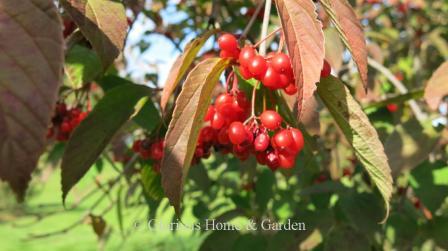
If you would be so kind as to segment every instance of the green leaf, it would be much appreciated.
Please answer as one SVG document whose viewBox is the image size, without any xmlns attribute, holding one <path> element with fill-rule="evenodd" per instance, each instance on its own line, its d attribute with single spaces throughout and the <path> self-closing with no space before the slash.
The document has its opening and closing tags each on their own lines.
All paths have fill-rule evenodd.
<svg viewBox="0 0 448 251">
<path fill-rule="evenodd" d="M 318 93 L 322 100 L 348 141 L 354 149 L 356 155 L 363 165 L 382 195 L 386 205 L 386 215 L 384 220 L 386 220 L 389 213 L 389 203 L 392 193 L 392 182 L 391 170 L 387 161 L 383 146 L 380 141 L 377 133 L 369 121 L 368 117 L 364 114 L 360 106 L 351 95 L 347 87 L 339 80 L 331 76 L 324 79 L 318 85 Z"/>
<path fill-rule="evenodd" d="M 432 121 L 430 120 L 420 122 L 414 119 L 411 119 L 405 123 L 396 126 L 394 131 L 385 142 L 385 150 L 389 160 L 389 164 L 392 168 L 392 172 L 394 177 L 399 175 L 402 171 L 411 170 L 427 159 L 439 140 L 439 135 L 432 125 Z"/>
<path fill-rule="evenodd" d="M 448 221 L 448 217 L 446 216 L 435 216 L 432 221 L 429 222 L 429 227 L 428 227 L 430 235 L 434 238 L 438 246 L 439 246 L 445 249 L 448 249 L 448 239 L 446 238 L 448 235 L 448 227 L 447 229 Z"/>
<path fill-rule="evenodd" d="M 137 123 L 140 126 L 145 129 L 149 132 L 153 131 L 161 122 L 161 118 L 159 112 L 151 98 L 148 97 L 141 101 L 144 102 L 144 103 L 140 110 L 133 119 L 133 121 Z"/>
<path fill-rule="evenodd" d="M 204 44 L 209 38 L 209 37 L 217 32 L 217 30 L 211 30 L 206 32 L 197 38 L 191 41 L 185 48 L 183 53 L 177 58 L 169 72 L 169 74 L 162 93 L 161 102 L 161 106 L 162 110 L 164 110 L 172 93 L 183 78 L 187 71 L 190 67 L 196 57 L 196 56 Z"/>
<path fill-rule="evenodd" d="M 88 116 L 75 130 L 68 143 L 64 154 L 61 167 L 63 199 L 64 203 L 68 192 L 85 174 L 111 140 L 115 134 L 131 117 L 136 112 L 135 107 L 139 100 L 150 94 L 150 88 L 140 85 L 126 84 L 115 88 L 107 93 L 99 102 Z"/>
<path fill-rule="evenodd" d="M 120 1 L 110 0 L 62 0 L 61 3 L 64 8 L 78 26 L 85 37 L 89 40 L 102 62 L 103 70 L 106 70 L 123 49 L 125 39 L 128 27 L 124 6 Z"/>
<path fill-rule="evenodd" d="M 216 58 L 209 58 L 198 64 L 188 75 L 181 92 L 177 99 L 175 108 L 173 114 L 165 139 L 164 155 L 161 166 L 162 184 L 165 193 L 174 207 L 177 214 L 180 215 L 180 207 L 183 185 L 189 169 L 193 157 L 205 114 L 211 101 L 213 91 L 221 74 L 229 66 L 229 60 Z"/>
<path fill-rule="evenodd" d="M 40 155 L 44 152 L 46 145 L 45 137 L 54 108 L 58 89 L 62 80 L 62 75 L 64 48 L 59 11 L 55 6 L 53 0 L 36 0 L 30 1 L 0 0 L 0 116 L 0 179 L 8 182 L 12 189 L 16 193 L 19 200 L 23 199 L 32 173 L 35 168 Z"/>
<path fill-rule="evenodd" d="M 133 84 L 133 82 L 127 79 L 119 77 L 120 76 L 114 75 L 105 75 L 105 76 L 98 80 L 97 81 L 97 82 L 105 92 L 106 92 L 116 87 L 126 84 Z"/>
<path fill-rule="evenodd" d="M 268 203 L 274 196 L 274 192 L 273 187 L 275 183 L 275 179 L 274 175 L 271 170 L 265 168 L 262 173 L 259 174 L 255 185 L 255 189 L 256 195 L 255 200 L 258 206 L 259 212 L 264 212 L 267 208 Z"/>
<path fill-rule="evenodd" d="M 443 161 L 439 161 L 434 163 L 429 163 L 428 161 L 423 163 L 416 168 L 411 172 L 411 176 L 410 183 L 412 188 L 416 195 L 428 209 L 432 212 L 436 212 L 440 207 L 445 200 L 448 194 L 448 184 L 445 183 L 448 181 L 448 164 L 444 163 Z"/>
<path fill-rule="evenodd" d="M 155 172 L 154 171 L 151 166 L 147 165 L 144 165 L 141 171 L 141 178 L 143 189 L 147 196 L 155 200 L 159 200 L 164 196 L 163 194 L 163 190 L 161 184 L 161 176 Z"/>
<path fill-rule="evenodd" d="M 120 231 L 121 234 L 124 239 L 125 235 L 123 223 L 123 201 L 122 194 L 123 186 L 120 186 L 117 192 L 117 203 L 116 207 L 117 211 L 117 218 Z"/>
<path fill-rule="evenodd" d="M 99 59 L 95 53 L 89 49 L 80 45 L 76 45 L 67 52 L 65 66 L 64 65 L 65 75 L 65 83 L 72 88 L 77 89 L 81 88 L 84 84 L 89 83 L 95 79 L 101 72 L 101 63 Z"/>
<path fill-rule="evenodd" d="M 370 246 L 371 246 L 367 238 L 359 232 L 349 226 L 345 225 L 336 226 L 332 228 L 329 232 L 327 236 L 325 236 L 324 251 L 338 251 L 342 250 L 359 251 L 371 250 Z"/>
</svg>

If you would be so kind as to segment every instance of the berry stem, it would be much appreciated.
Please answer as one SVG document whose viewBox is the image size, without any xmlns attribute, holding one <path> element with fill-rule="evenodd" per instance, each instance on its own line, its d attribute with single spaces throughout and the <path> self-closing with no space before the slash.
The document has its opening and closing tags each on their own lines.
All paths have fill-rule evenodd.
<svg viewBox="0 0 448 251">
<path fill-rule="evenodd" d="M 280 38 L 279 45 L 277 52 L 278 53 L 282 52 L 283 50 L 284 44 L 285 40 L 284 42 L 285 39 L 284 34 L 282 31 Z"/>
<path fill-rule="evenodd" d="M 266 45 L 265 41 L 274 35 L 279 31 L 283 29 L 280 27 L 279 27 L 264 37 L 253 46 L 256 47 L 260 46 L 260 50 L 259 51 L 260 55 L 265 55 L 266 53 Z M 265 46 L 264 51 L 263 50 L 263 45 Z"/>
<path fill-rule="evenodd" d="M 266 0 L 262 27 L 262 32 L 261 34 L 262 40 L 256 44 L 258 44 L 261 43 L 260 48 L 260 54 L 263 56 L 267 55 L 266 54 L 266 50 L 267 46 L 266 45 L 265 40 L 274 34 L 275 34 L 276 31 L 268 35 L 267 34 L 269 23 L 270 16 L 272 3 L 272 0 Z"/>
<path fill-rule="evenodd" d="M 252 92 L 251 109 L 251 117 L 255 117 L 255 107 L 256 95 L 256 91 L 258 87 L 259 83 L 259 81 L 258 81 L 254 84 Z"/>
</svg>

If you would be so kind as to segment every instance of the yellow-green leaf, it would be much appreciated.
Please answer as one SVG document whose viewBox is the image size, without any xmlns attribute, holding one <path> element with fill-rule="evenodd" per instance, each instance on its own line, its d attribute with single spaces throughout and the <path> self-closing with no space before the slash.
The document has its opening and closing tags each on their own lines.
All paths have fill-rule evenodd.
<svg viewBox="0 0 448 251">
<path fill-rule="evenodd" d="M 186 177 L 192 160 L 199 135 L 200 128 L 202 127 L 204 117 L 212 98 L 212 93 L 221 74 L 229 66 L 229 60 L 214 58 L 204 60 L 200 63 L 191 71 L 187 77 L 182 90 L 176 102 L 172 118 L 165 139 L 164 155 L 161 166 L 162 184 L 165 194 L 169 198 L 170 202 L 174 207 L 178 216 L 180 213 L 180 206 L 184 180 Z"/>
<path fill-rule="evenodd" d="M 363 165 L 382 195 L 386 205 L 386 212 L 385 221 L 389 213 L 389 203 L 392 193 L 392 181 L 391 170 L 383 146 L 379 139 L 378 134 L 369 121 L 368 117 L 364 114 L 360 106 L 351 95 L 349 89 L 338 79 L 333 77 L 329 77 L 322 80 L 318 85 L 317 91 L 323 102 L 353 148 L 356 155 Z"/>
</svg>

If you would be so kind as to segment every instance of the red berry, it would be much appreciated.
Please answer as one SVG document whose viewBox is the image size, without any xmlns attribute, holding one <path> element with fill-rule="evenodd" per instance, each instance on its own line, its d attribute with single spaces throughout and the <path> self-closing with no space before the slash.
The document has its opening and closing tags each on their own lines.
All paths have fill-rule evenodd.
<svg viewBox="0 0 448 251">
<path fill-rule="evenodd" d="M 289 150 L 290 147 L 294 144 L 294 140 L 291 132 L 287 129 L 283 129 L 275 134 L 273 138 L 274 145 L 278 148 L 283 149 Z"/>
<path fill-rule="evenodd" d="M 281 73 L 283 74 L 279 74 L 279 82 L 278 84 L 279 88 L 286 88 L 292 81 L 292 79 L 286 74 L 285 74 Z"/>
<path fill-rule="evenodd" d="M 302 134 L 301 131 L 295 128 L 290 128 L 289 130 L 293 139 L 293 143 L 290 149 L 293 153 L 297 153 L 301 151 L 303 149 L 304 143 L 304 139 Z"/>
<path fill-rule="evenodd" d="M 267 63 L 264 57 L 260 56 L 261 55 L 257 55 L 253 57 L 248 66 L 249 71 L 254 75 L 254 77 L 260 80 L 264 75 L 265 74 L 268 67 Z"/>
<path fill-rule="evenodd" d="M 266 152 L 257 152 L 256 155 L 256 159 L 258 163 L 262 165 L 266 165 L 267 161 L 266 156 Z"/>
<path fill-rule="evenodd" d="M 151 145 L 150 150 L 150 157 L 154 160 L 161 160 L 163 156 L 163 141 L 159 141 Z"/>
<path fill-rule="evenodd" d="M 212 142 L 215 138 L 216 132 L 212 127 L 208 126 L 207 126 L 203 128 L 202 128 L 200 132 L 200 138 L 202 141 L 203 142 Z"/>
<path fill-rule="evenodd" d="M 330 76 L 331 72 L 331 67 L 329 63 L 325 60 L 324 61 L 323 67 L 321 73 L 321 78 L 325 78 L 329 76 Z"/>
<path fill-rule="evenodd" d="M 261 133 L 255 138 L 254 145 L 255 150 L 261 152 L 265 151 L 268 148 L 270 141 L 269 135 L 267 133 L 263 132 L 264 133 Z"/>
<path fill-rule="evenodd" d="M 343 175 L 344 177 L 348 177 L 352 175 L 352 171 L 348 168 L 344 168 L 343 171 Z"/>
<path fill-rule="evenodd" d="M 63 133 L 67 133 L 71 132 L 72 128 L 73 129 L 70 124 L 69 122 L 65 121 L 61 124 L 60 129 Z"/>
<path fill-rule="evenodd" d="M 279 73 L 284 73 L 290 71 L 291 71 L 291 64 L 289 56 L 283 53 L 278 53 L 277 55 L 272 58 L 271 64 L 275 71 Z"/>
<path fill-rule="evenodd" d="M 275 151 L 271 151 L 266 154 L 266 163 L 271 170 L 274 171 L 278 168 L 280 163 L 279 164 L 279 159 L 278 155 Z"/>
<path fill-rule="evenodd" d="M 210 105 L 208 108 L 207 112 L 205 116 L 204 121 L 211 121 L 215 113 L 215 109 L 213 105 Z"/>
<path fill-rule="evenodd" d="M 225 124 L 225 118 L 220 112 L 216 112 L 213 117 L 211 121 L 211 125 L 214 129 L 218 129 L 222 128 Z"/>
<path fill-rule="evenodd" d="M 295 163 L 295 155 L 291 155 L 284 153 L 280 153 L 278 154 L 279 162 L 279 166 L 280 168 L 289 169 L 294 167 Z"/>
<path fill-rule="evenodd" d="M 240 53 L 239 50 L 231 50 L 233 51 L 222 50 L 220 53 L 220 57 L 223 58 L 227 58 L 236 59 L 234 60 L 238 59 L 239 53 Z"/>
<path fill-rule="evenodd" d="M 232 112 L 232 110 L 233 96 L 227 93 L 223 93 L 218 96 L 215 101 L 215 107 L 216 111 L 220 112 L 225 116 Z"/>
<path fill-rule="evenodd" d="M 388 104 L 386 107 L 389 112 L 393 113 L 397 111 L 398 109 L 398 105 L 396 104 Z"/>
<path fill-rule="evenodd" d="M 246 66 L 240 65 L 239 67 L 239 71 L 242 77 L 247 80 L 253 78 L 253 75 L 252 74 Z"/>
<path fill-rule="evenodd" d="M 230 125 L 228 131 L 228 135 L 231 142 L 236 145 L 239 144 L 240 144 L 247 140 L 247 135 L 246 130 L 244 126 L 241 122 L 236 121 L 231 124 Z"/>
<path fill-rule="evenodd" d="M 135 140 L 132 146 L 132 151 L 136 153 L 140 152 L 142 140 L 137 140 L 136 142 Z"/>
<path fill-rule="evenodd" d="M 239 57 L 239 61 L 241 65 L 241 66 L 248 67 L 250 63 L 254 56 L 256 56 L 256 52 L 254 48 L 250 46 L 245 46 L 241 51 Z"/>
<path fill-rule="evenodd" d="M 236 37 L 231 34 L 227 33 L 222 35 L 218 38 L 218 44 L 221 50 L 230 51 L 234 51 L 238 49 L 238 43 Z"/>
<path fill-rule="evenodd" d="M 276 112 L 271 110 L 266 110 L 260 115 L 260 119 L 264 127 L 268 129 L 273 130 L 277 129 L 281 125 L 282 121 L 282 119 L 280 115 Z"/>
<path fill-rule="evenodd" d="M 293 95 L 297 93 L 297 88 L 295 84 L 296 83 L 291 83 L 285 88 L 284 89 L 285 93 L 289 95 Z"/>
<path fill-rule="evenodd" d="M 222 145 L 228 145 L 230 142 L 227 130 L 227 128 L 223 128 L 219 130 L 217 137 L 218 143 Z"/>
<path fill-rule="evenodd" d="M 280 81 L 280 74 L 275 71 L 271 66 L 269 66 L 262 80 L 262 83 L 267 87 L 271 89 L 277 89 L 281 87 L 279 87 Z"/>
</svg>

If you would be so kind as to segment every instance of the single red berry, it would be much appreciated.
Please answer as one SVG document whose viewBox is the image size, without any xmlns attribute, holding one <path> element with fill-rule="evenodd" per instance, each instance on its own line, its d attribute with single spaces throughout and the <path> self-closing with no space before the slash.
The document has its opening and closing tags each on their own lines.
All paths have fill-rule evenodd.
<svg viewBox="0 0 448 251">
<path fill-rule="evenodd" d="M 161 160 L 163 156 L 163 141 L 158 141 L 160 142 L 155 142 L 155 143 L 151 145 L 150 150 L 150 157 L 154 160 Z"/>
<path fill-rule="evenodd" d="M 278 155 L 275 151 L 271 151 L 266 154 L 266 163 L 271 170 L 274 171 L 278 168 L 280 163 L 279 164 L 279 159 Z"/>
<path fill-rule="evenodd" d="M 260 133 L 255 139 L 254 144 L 254 149 L 257 151 L 261 152 L 265 151 L 268 147 L 270 142 L 270 138 L 268 134 L 266 132 L 262 132 L 264 133 Z"/>
<path fill-rule="evenodd" d="M 248 67 L 250 63 L 254 56 L 256 56 L 256 51 L 253 47 L 249 46 L 245 46 L 241 51 L 239 57 L 239 61 L 241 65 L 241 66 Z"/>
<path fill-rule="evenodd" d="M 266 156 L 266 152 L 262 151 L 264 152 L 257 152 L 256 155 L 256 159 L 258 163 L 262 165 L 266 165 L 267 161 Z"/>
<path fill-rule="evenodd" d="M 296 86 L 295 83 L 291 83 L 285 88 L 284 89 L 285 93 L 289 95 L 293 95 L 297 93 L 297 91 L 298 91 Z"/>
<path fill-rule="evenodd" d="M 221 128 L 218 133 L 217 138 L 219 144 L 224 145 L 228 145 L 230 142 L 227 130 L 227 128 Z"/>
<path fill-rule="evenodd" d="M 220 112 L 216 112 L 213 117 L 211 121 L 211 125 L 214 129 L 218 129 L 222 128 L 225 124 L 225 118 Z"/>
<path fill-rule="evenodd" d="M 286 74 L 281 73 L 280 75 L 279 73 L 279 82 L 278 84 L 279 88 L 285 88 L 292 82 L 293 82 L 291 78 Z"/>
<path fill-rule="evenodd" d="M 271 64 L 274 70 L 279 73 L 284 73 L 290 71 L 291 71 L 291 64 L 289 56 L 283 53 L 279 53 L 273 57 L 271 61 Z"/>
<path fill-rule="evenodd" d="M 289 130 L 293 139 L 293 143 L 290 148 L 293 153 L 297 153 L 299 152 L 303 149 L 304 145 L 304 139 L 302 134 L 301 131 L 295 128 L 290 128 Z"/>
<path fill-rule="evenodd" d="M 267 63 L 264 57 L 259 55 L 257 55 L 253 57 L 248 66 L 249 71 L 253 74 L 253 76 L 259 80 L 264 76 L 268 67 Z"/>
<path fill-rule="evenodd" d="M 202 146 L 198 145 L 195 150 L 195 154 L 194 156 L 198 158 L 201 158 L 203 156 L 204 152 L 204 150 Z"/>
<path fill-rule="evenodd" d="M 134 141 L 134 142 L 132 146 L 132 151 L 136 153 L 140 152 L 142 140 L 138 140 Z"/>
<path fill-rule="evenodd" d="M 218 96 L 215 101 L 215 110 L 221 113 L 225 116 L 226 116 L 233 112 L 232 111 L 233 96 L 232 95 L 227 93 L 223 93 Z"/>
<path fill-rule="evenodd" d="M 239 71 L 242 77 L 246 80 L 253 78 L 253 75 L 252 74 L 246 66 L 240 65 L 239 67 Z"/>
<path fill-rule="evenodd" d="M 277 89 L 281 87 L 279 87 L 280 81 L 280 74 L 274 70 L 271 66 L 269 66 L 262 80 L 262 83 L 267 87 L 271 89 Z"/>
<path fill-rule="evenodd" d="M 272 110 L 266 110 L 260 115 L 260 119 L 264 127 L 268 129 L 273 130 L 277 129 L 281 125 L 282 121 L 282 119 L 280 115 L 276 112 Z"/>
<path fill-rule="evenodd" d="M 240 144 L 247 140 L 247 135 L 246 130 L 244 126 L 241 122 L 236 121 L 231 124 L 230 125 L 228 131 L 228 135 L 231 142 L 236 145 L 239 144 Z"/>
<path fill-rule="evenodd" d="M 238 59 L 238 57 L 240 53 L 240 51 L 238 50 L 234 50 L 230 51 L 226 50 L 222 50 L 220 53 L 220 57 L 223 58 L 227 58 L 236 59 L 234 60 Z"/>
<path fill-rule="evenodd" d="M 274 135 L 273 140 L 273 145 L 278 148 L 281 149 L 285 149 L 289 150 L 289 149 L 292 145 L 293 147 L 294 141 L 291 131 L 287 129 L 282 129 Z"/>
<path fill-rule="evenodd" d="M 218 38 L 218 44 L 221 50 L 230 51 L 234 51 L 238 49 L 238 43 L 236 38 L 234 35 L 227 33 L 225 33 Z"/>
<path fill-rule="evenodd" d="M 279 162 L 279 167 L 285 169 L 289 169 L 294 167 L 295 165 L 295 155 L 293 155 L 285 153 L 280 153 L 278 154 Z"/>
<path fill-rule="evenodd" d="M 388 104 L 386 107 L 389 112 L 393 113 L 397 111 L 398 110 L 398 106 L 399 105 L 395 104 L 391 103 L 393 104 Z"/>
<path fill-rule="evenodd" d="M 60 129 L 63 133 L 67 133 L 71 132 L 73 128 L 71 126 L 69 122 L 65 121 L 61 124 Z"/>
<path fill-rule="evenodd" d="M 321 78 L 325 78 L 330 76 L 331 72 L 331 67 L 329 63 L 327 62 L 329 61 L 324 60 L 323 67 L 321 71 Z"/>
<path fill-rule="evenodd" d="M 210 105 L 208 108 L 207 112 L 205 116 L 204 121 L 211 121 L 215 113 L 215 109 L 213 105 Z"/>
<path fill-rule="evenodd" d="M 416 198 L 413 204 L 415 205 L 413 206 L 417 209 L 420 209 L 421 207 L 421 203 L 419 199 L 417 198 Z"/>
<path fill-rule="evenodd" d="M 346 177 L 350 177 L 352 175 L 352 171 L 348 168 L 344 168 L 343 171 L 343 176 Z"/>
<path fill-rule="evenodd" d="M 200 137 L 203 143 L 204 142 L 211 142 L 215 139 L 216 133 L 216 132 L 211 126 L 207 126 L 203 128 L 202 128 L 200 132 Z"/>
</svg>

